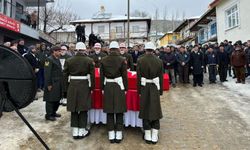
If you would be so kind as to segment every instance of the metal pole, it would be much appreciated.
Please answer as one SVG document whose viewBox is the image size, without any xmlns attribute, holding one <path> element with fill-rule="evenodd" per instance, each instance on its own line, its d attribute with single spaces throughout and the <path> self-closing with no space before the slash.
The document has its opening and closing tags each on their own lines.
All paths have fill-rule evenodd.
<svg viewBox="0 0 250 150">
<path fill-rule="evenodd" d="M 130 43 L 130 0 L 128 0 L 128 9 L 127 16 L 128 14 L 127 27 L 127 42 L 129 47 Z"/>
<path fill-rule="evenodd" d="M 40 0 L 38 0 L 38 9 L 37 22 L 37 27 L 35 28 L 39 29 L 39 25 L 40 15 Z"/>
<path fill-rule="evenodd" d="M 0 94 L 2 97 L 2 101 L 4 102 L 0 105 L 2 105 L 0 109 L 1 109 L 0 111 L 3 111 L 3 106 L 6 101 L 7 103 L 7 99 L 9 103 L 8 103 L 15 111 L 22 120 L 28 127 L 36 137 L 39 141 L 44 147 L 46 150 L 50 150 L 50 149 L 46 143 L 44 141 L 34 129 L 26 119 L 20 112 L 14 104 L 14 103 L 11 98 L 7 98 L 9 94 L 8 95 L 9 91 L 8 92 L 7 88 L 8 90 L 7 83 L 5 84 L 4 82 L 0 82 Z"/>
</svg>

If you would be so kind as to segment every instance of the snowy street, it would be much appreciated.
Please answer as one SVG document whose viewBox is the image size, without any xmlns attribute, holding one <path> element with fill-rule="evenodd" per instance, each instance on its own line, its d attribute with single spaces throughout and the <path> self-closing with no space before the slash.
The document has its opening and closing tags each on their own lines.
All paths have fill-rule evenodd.
<svg viewBox="0 0 250 150">
<path fill-rule="evenodd" d="M 248 77 L 246 85 L 239 84 L 235 84 L 235 81 L 229 78 L 229 82 L 222 84 L 220 83 L 209 85 L 206 80 L 203 88 L 195 88 L 190 85 L 178 85 L 162 96 L 162 106 L 164 117 L 161 121 L 160 138 L 158 145 L 149 145 L 144 143 L 141 132 L 139 128 L 126 128 L 124 139 L 121 144 L 110 144 L 107 138 L 107 133 L 104 125 L 93 125 L 91 129 L 91 135 L 85 139 L 81 140 L 73 140 L 71 136 L 70 123 L 70 113 L 66 112 L 65 107 L 60 107 L 60 112 L 63 117 L 52 123 L 44 121 L 44 103 L 41 98 L 33 103 L 29 106 L 21 111 L 50 147 L 52 149 L 80 149 L 94 149 L 98 150 L 107 149 L 138 149 L 187 149 L 202 149 L 208 150 L 212 149 L 231 150 L 240 150 L 249 149 L 250 145 L 250 101 L 249 97 L 250 81 Z M 0 130 L 0 150 L 23 149 L 42 149 L 42 147 L 35 137 L 18 117 L 15 113 L 5 113 L 1 119 Z"/>
</svg>

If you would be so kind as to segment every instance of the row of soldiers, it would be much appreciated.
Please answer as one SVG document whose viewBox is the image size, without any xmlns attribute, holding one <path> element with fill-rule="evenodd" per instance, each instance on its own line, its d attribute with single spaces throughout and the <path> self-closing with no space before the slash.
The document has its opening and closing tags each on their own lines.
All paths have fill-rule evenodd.
<svg viewBox="0 0 250 150">
<path fill-rule="evenodd" d="M 126 104 L 126 93 L 128 89 L 128 81 L 127 72 L 129 68 L 127 59 L 131 59 L 131 55 L 126 52 L 126 47 L 124 43 L 119 44 L 114 41 L 109 44 L 109 51 L 108 55 L 102 52 L 101 51 L 101 46 L 98 42 L 94 46 L 95 52 L 92 54 L 88 51 L 84 43 L 80 42 L 77 43 L 74 51 L 74 56 L 67 58 L 63 63 L 60 60 L 62 53 L 62 48 L 57 46 L 52 48 L 52 53 L 45 63 L 45 82 L 44 99 L 46 102 L 46 120 L 55 121 L 55 118 L 61 116 L 57 112 L 62 95 L 64 87 L 67 87 L 67 109 L 71 114 L 71 119 L 72 135 L 74 139 L 81 139 L 90 135 L 90 131 L 86 128 L 88 115 L 87 113 L 91 108 L 91 95 L 95 87 L 95 77 L 94 68 L 99 66 L 100 70 L 101 88 L 104 96 L 103 105 L 103 110 L 107 115 L 107 120 L 108 138 L 111 143 L 120 143 L 123 139 L 123 113 L 127 111 Z M 137 75 L 137 89 L 141 100 L 139 118 L 143 119 L 143 127 L 145 131 L 144 138 L 145 142 L 149 144 L 156 144 L 159 138 L 158 134 L 160 127 L 160 120 L 162 116 L 160 97 L 163 93 L 163 62 L 153 54 L 156 48 L 152 42 L 145 43 L 145 53 L 138 58 L 136 67 Z"/>
</svg>

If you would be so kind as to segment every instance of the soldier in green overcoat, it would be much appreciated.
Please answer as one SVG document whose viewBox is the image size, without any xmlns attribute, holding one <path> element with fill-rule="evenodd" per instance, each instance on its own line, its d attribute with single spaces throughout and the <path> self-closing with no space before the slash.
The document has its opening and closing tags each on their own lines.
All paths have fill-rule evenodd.
<svg viewBox="0 0 250 150">
<path fill-rule="evenodd" d="M 144 139 L 147 143 L 151 143 L 156 144 L 158 141 L 158 132 L 160 128 L 160 124 L 159 119 L 163 118 L 162 113 L 160 101 L 160 97 L 163 93 L 163 62 L 153 54 L 154 49 L 155 51 L 155 45 L 151 42 L 149 42 L 145 44 L 145 46 L 146 54 L 145 54 L 138 59 L 137 64 L 137 80 L 138 92 L 140 96 L 140 107 L 139 118 L 143 119 L 143 127 L 145 131 Z"/>
<path fill-rule="evenodd" d="M 100 70 L 101 84 L 101 89 L 104 90 L 104 102 L 103 104 L 104 108 L 104 112 L 107 113 L 107 121 L 108 133 L 109 139 L 111 143 L 115 143 L 113 142 L 119 143 L 122 141 L 123 137 L 122 133 L 123 127 L 123 113 L 127 111 L 126 105 L 126 101 L 125 92 L 126 92 L 128 88 L 127 69 L 127 65 L 126 61 L 119 53 L 119 44 L 114 41 L 110 43 L 110 55 L 103 58 L 101 62 Z M 115 115 L 116 119 L 114 117 Z"/>
<path fill-rule="evenodd" d="M 64 66 L 64 80 L 69 81 L 68 91 L 67 96 L 67 110 L 71 112 L 71 123 L 73 138 L 76 139 L 83 138 L 89 135 L 90 133 L 91 132 L 86 129 L 88 116 L 87 114 L 89 109 L 90 111 L 91 107 L 91 94 L 94 89 L 95 85 L 94 60 L 90 58 L 87 56 L 87 52 L 85 44 L 82 42 L 78 42 L 76 45 L 76 51 L 77 51 L 76 55 L 71 58 L 67 59 Z"/>
<path fill-rule="evenodd" d="M 99 43 L 95 43 L 94 48 L 94 53 L 89 56 L 94 60 L 95 64 L 96 69 L 97 68 L 100 68 L 100 63 L 103 58 L 103 57 L 107 56 L 107 54 L 101 51 L 101 44 Z"/>
<path fill-rule="evenodd" d="M 50 57 L 49 56 L 45 62 L 45 68 L 44 72 L 45 76 L 45 84 L 44 97 L 44 101 L 46 101 L 46 113 L 45 118 L 46 120 L 55 121 L 56 119 L 56 117 L 61 117 L 61 115 L 56 113 L 58 109 L 60 104 L 60 100 L 62 99 L 62 92 L 63 86 L 62 88 L 63 78 L 62 67 L 59 59 L 61 55 L 61 48 L 57 46 L 53 47 L 52 46 L 51 52 L 52 50 L 52 54 Z"/>
<path fill-rule="evenodd" d="M 133 58 L 131 54 L 129 54 L 127 49 L 125 43 L 121 43 L 120 46 L 120 51 L 121 57 L 122 55 L 125 59 L 126 58 L 127 63 L 127 67 L 130 71 L 134 71 Z"/>
</svg>

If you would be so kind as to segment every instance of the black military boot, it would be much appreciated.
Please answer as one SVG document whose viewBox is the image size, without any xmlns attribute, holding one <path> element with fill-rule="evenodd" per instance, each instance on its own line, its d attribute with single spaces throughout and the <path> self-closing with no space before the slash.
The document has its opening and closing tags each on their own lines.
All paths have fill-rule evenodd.
<svg viewBox="0 0 250 150">
<path fill-rule="evenodd" d="M 56 121 L 56 118 L 54 116 L 50 115 L 47 115 L 46 113 L 45 118 L 46 120 L 51 121 Z"/>
</svg>

